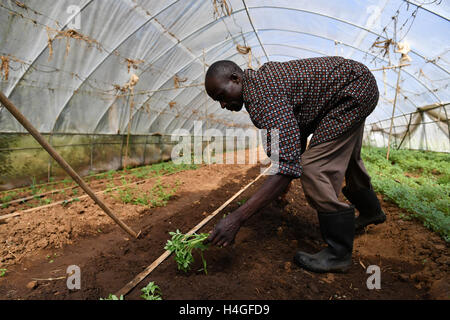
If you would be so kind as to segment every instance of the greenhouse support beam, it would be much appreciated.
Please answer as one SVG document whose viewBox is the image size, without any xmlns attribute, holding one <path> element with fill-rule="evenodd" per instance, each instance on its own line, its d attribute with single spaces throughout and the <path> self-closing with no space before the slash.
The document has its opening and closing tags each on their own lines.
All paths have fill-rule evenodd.
<svg viewBox="0 0 450 320">
<path fill-rule="evenodd" d="M 73 179 L 91 198 L 99 207 L 119 225 L 122 229 L 135 238 L 138 238 L 140 233 L 135 232 L 123 222 L 106 206 L 104 202 L 100 200 L 84 181 L 75 171 L 56 151 L 43 137 L 37 130 L 2 92 L 0 92 L 0 101 L 3 105 L 14 117 L 37 141 Z"/>
<path fill-rule="evenodd" d="M 376 71 L 380 71 L 389 69 L 400 68 L 406 66 L 410 66 L 410 64 L 400 64 L 402 65 L 392 66 L 384 67 L 376 69 L 372 69 L 370 70 L 371 72 Z"/>
<path fill-rule="evenodd" d="M 250 15 L 249 10 L 246 3 L 245 4 L 245 0 L 242 0 L 242 2 L 243 4 L 247 15 L 250 23 L 257 38 L 266 57 L 267 61 L 270 61 L 269 55 L 267 53 L 260 38 L 257 30 L 254 25 Z"/>
<path fill-rule="evenodd" d="M 387 151 L 386 159 L 389 160 L 390 146 L 390 142 L 392 134 L 393 123 L 394 121 L 395 109 L 397 100 L 398 92 L 400 91 L 399 89 L 401 70 L 401 65 L 398 70 L 398 75 L 395 94 L 394 100 L 392 113 L 390 127 L 389 134 L 388 138 Z"/>
<path fill-rule="evenodd" d="M 408 125 L 405 133 L 400 143 L 397 148 L 397 150 L 399 150 L 404 141 L 410 130 L 410 128 L 412 120 L 412 114 L 410 114 L 410 117 Z"/>
</svg>

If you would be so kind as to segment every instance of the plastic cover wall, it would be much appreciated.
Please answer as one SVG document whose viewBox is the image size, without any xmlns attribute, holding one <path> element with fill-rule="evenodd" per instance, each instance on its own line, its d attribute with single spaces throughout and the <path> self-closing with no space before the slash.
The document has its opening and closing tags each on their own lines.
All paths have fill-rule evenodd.
<svg viewBox="0 0 450 320">
<path fill-rule="evenodd" d="M 203 89 L 203 80 L 206 68 L 215 61 L 223 59 L 233 60 L 243 68 L 255 68 L 268 61 L 284 61 L 301 58 L 338 55 L 366 63 L 376 76 L 381 94 L 379 105 L 366 121 L 366 141 L 381 146 L 387 144 L 386 133 L 380 133 L 379 128 L 389 132 L 398 78 L 398 89 L 392 132 L 408 125 L 409 115 L 432 105 L 438 118 L 424 116 L 422 126 L 401 147 L 450 152 L 448 116 L 450 55 L 449 33 L 450 6 L 448 1 L 362 0 L 331 1 L 327 0 L 270 1 L 266 0 L 37 0 L 0 0 L 0 35 L 1 77 L 0 88 L 41 132 L 49 134 L 126 134 L 129 130 L 132 135 L 170 134 L 176 129 L 193 130 L 194 121 L 204 121 L 204 130 L 209 128 L 252 127 L 247 112 L 232 113 L 221 109 L 219 105 L 207 97 Z M 26 131 L 4 108 L 0 107 L 0 133 L 21 133 Z M 401 54 L 395 51 L 395 44 L 408 42 L 411 50 L 408 54 L 411 61 L 400 61 Z M 238 50 L 238 46 L 251 49 L 246 53 Z M 405 64 L 398 77 L 398 64 Z"/>
</svg>

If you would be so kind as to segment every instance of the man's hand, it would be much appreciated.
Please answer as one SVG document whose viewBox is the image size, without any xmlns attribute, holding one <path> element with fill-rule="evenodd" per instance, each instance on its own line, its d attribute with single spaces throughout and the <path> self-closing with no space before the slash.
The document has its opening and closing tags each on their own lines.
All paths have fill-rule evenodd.
<svg viewBox="0 0 450 320">
<path fill-rule="evenodd" d="M 235 237 L 241 226 L 241 223 L 239 217 L 239 213 L 236 211 L 224 218 L 218 223 L 213 231 L 210 236 L 206 239 L 205 243 L 211 243 L 214 245 L 221 246 L 225 247 L 234 242 Z"/>
<path fill-rule="evenodd" d="M 252 197 L 235 211 L 219 222 L 212 233 L 205 241 L 205 243 L 212 243 L 213 245 L 224 246 L 224 247 L 233 243 L 234 239 L 242 224 L 255 213 L 275 199 L 285 190 L 293 178 L 288 176 L 280 175 L 269 176 L 269 177 Z"/>
</svg>

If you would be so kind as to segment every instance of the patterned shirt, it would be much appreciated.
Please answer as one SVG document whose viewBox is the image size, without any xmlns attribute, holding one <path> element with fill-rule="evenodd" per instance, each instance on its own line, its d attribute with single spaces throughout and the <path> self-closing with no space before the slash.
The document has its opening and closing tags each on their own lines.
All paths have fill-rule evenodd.
<svg viewBox="0 0 450 320">
<path fill-rule="evenodd" d="M 340 57 L 320 57 L 284 62 L 268 62 L 256 71 L 250 69 L 244 70 L 243 83 L 243 97 L 246 108 L 254 125 L 258 128 L 268 130 L 267 141 L 267 152 L 270 157 L 270 129 L 278 129 L 279 135 L 279 152 L 278 173 L 298 178 L 303 173 L 300 163 L 301 153 L 306 149 L 306 138 L 313 133 L 309 147 L 337 138 L 357 125 L 362 123 L 377 105 L 379 94 L 375 78 L 366 66 L 358 62 Z"/>
</svg>

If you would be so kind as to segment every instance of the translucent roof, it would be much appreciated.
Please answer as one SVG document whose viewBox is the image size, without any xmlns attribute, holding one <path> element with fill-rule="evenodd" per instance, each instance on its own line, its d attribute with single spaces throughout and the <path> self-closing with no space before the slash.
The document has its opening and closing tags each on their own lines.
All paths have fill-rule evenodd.
<svg viewBox="0 0 450 320">
<path fill-rule="evenodd" d="M 390 119 L 398 80 L 399 89 L 395 112 L 395 123 L 406 125 L 410 119 L 406 115 L 425 107 L 438 107 L 448 120 L 450 53 L 450 1 L 358 0 L 300 0 L 294 1 L 244 0 L 58 0 L 0 0 L 0 53 L 2 66 L 0 88 L 19 108 L 42 133 L 124 133 L 130 128 L 132 134 L 170 133 L 177 128 L 192 129 L 194 121 L 207 119 L 207 127 L 222 129 L 232 126 L 252 126 L 245 112 L 233 113 L 222 110 L 219 105 L 206 96 L 202 83 L 206 68 L 215 61 L 226 59 L 235 61 L 243 68 L 255 68 L 268 61 L 284 61 L 301 58 L 339 55 L 365 63 L 376 75 L 381 95 L 378 107 L 367 119 L 368 124 Z M 2 107 L 0 113 L 0 132 L 23 132 L 24 128 Z M 399 42 L 410 46 L 409 61 L 400 59 L 402 55 L 394 50 Z M 404 64 L 398 77 L 399 64 Z"/>
</svg>

